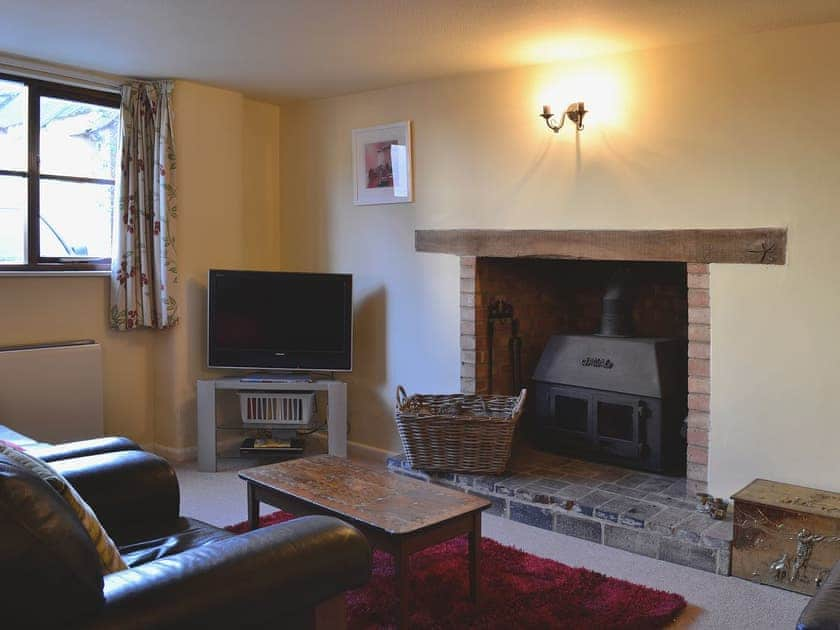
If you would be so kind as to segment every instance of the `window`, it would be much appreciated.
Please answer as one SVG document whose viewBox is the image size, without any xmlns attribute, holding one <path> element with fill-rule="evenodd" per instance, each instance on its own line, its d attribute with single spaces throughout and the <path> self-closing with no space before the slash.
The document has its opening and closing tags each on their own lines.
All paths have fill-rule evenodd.
<svg viewBox="0 0 840 630">
<path fill-rule="evenodd" d="M 109 268 L 111 246 L 119 131 L 120 95 L 23 78 L 0 75 L 0 270 L 92 270 Z"/>
</svg>

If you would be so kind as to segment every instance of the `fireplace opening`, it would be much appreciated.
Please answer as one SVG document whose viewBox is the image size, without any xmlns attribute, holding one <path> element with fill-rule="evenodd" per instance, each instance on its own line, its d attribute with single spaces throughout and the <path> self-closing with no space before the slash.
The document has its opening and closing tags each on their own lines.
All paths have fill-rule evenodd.
<svg viewBox="0 0 840 630">
<path fill-rule="evenodd" d="M 686 264 L 677 263 L 624 262 L 478 258 L 475 270 L 475 390 L 497 393 L 513 393 L 519 378 L 529 389 L 529 408 L 522 425 L 521 438 L 540 450 L 662 473 L 685 475 L 686 465 L 687 367 L 688 312 Z M 501 303 L 505 317 L 499 317 Z"/>
</svg>

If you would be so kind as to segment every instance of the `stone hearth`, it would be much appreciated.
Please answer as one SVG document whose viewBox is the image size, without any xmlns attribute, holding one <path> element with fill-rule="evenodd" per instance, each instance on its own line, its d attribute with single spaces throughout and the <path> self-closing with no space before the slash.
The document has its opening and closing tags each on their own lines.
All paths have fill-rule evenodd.
<svg viewBox="0 0 840 630">
<path fill-rule="evenodd" d="M 411 469 L 402 455 L 390 458 L 388 464 L 390 469 L 425 481 L 455 488 L 487 498 L 493 504 L 488 513 L 518 522 L 670 562 L 729 576 L 733 528 L 730 513 L 725 521 L 717 521 L 695 509 L 696 501 L 686 479 L 634 471 L 614 466 L 545 453 L 521 445 L 516 448 L 507 474 L 498 476 L 446 473 L 427 473 Z"/>
</svg>

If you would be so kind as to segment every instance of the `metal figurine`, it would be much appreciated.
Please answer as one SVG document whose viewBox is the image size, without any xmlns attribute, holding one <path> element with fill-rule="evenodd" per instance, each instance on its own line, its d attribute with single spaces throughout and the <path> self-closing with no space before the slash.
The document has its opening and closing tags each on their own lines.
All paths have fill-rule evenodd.
<svg viewBox="0 0 840 630">
<path fill-rule="evenodd" d="M 698 500 L 697 511 L 709 514 L 712 519 L 721 520 L 725 519 L 728 510 L 729 502 L 722 498 L 717 498 L 707 493 L 697 493 L 696 496 Z"/>
<path fill-rule="evenodd" d="M 795 557 L 789 581 L 793 582 L 799 577 L 800 571 L 804 571 L 806 568 L 815 544 L 825 539 L 825 536 L 817 536 L 811 533 L 810 530 L 803 528 L 796 534 L 796 546 Z"/>
<path fill-rule="evenodd" d="M 716 520 L 724 520 L 726 516 L 729 504 L 728 501 L 721 498 L 713 498 L 710 503 L 709 515 Z"/>
<path fill-rule="evenodd" d="M 787 576 L 788 566 L 788 554 L 784 553 L 781 558 L 770 563 L 769 569 L 773 577 L 777 582 L 782 580 Z M 759 571 L 755 571 L 752 575 L 757 575 Z"/>
</svg>

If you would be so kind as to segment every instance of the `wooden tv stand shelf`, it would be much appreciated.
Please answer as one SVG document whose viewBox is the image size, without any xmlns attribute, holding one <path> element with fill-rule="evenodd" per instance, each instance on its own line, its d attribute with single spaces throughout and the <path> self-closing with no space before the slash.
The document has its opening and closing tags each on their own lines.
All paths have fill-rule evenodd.
<svg viewBox="0 0 840 630">
<path fill-rule="evenodd" d="M 340 457 L 347 457 L 347 446 L 346 383 L 337 380 L 321 379 L 308 382 L 285 381 L 279 380 L 254 381 L 244 377 L 226 377 L 217 379 L 197 380 L 197 426 L 198 448 L 198 469 L 202 472 L 215 472 L 217 455 L 217 431 L 216 396 L 218 391 L 271 391 L 326 392 L 328 397 L 328 413 L 327 417 L 328 439 L 328 454 Z"/>
</svg>

